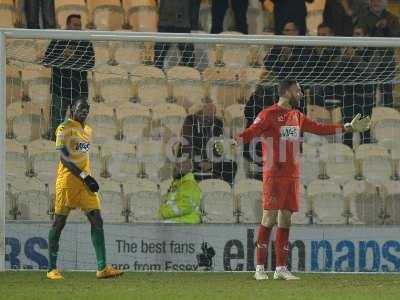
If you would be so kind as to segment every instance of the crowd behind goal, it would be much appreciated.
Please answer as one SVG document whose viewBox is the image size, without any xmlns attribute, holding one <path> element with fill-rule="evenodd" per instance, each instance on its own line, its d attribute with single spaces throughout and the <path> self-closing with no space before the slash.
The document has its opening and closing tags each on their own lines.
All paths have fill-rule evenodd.
<svg viewBox="0 0 400 300">
<path fill-rule="evenodd" d="M 91 169 L 100 183 L 104 222 L 121 223 L 160 222 L 158 212 L 163 196 L 168 191 L 173 171 L 173 159 L 182 150 L 177 141 L 183 135 L 193 140 L 190 151 L 203 155 L 203 139 L 221 138 L 227 150 L 231 138 L 253 121 L 259 111 L 277 100 L 276 83 L 283 78 L 294 78 L 303 84 L 305 95 L 300 109 L 313 119 L 329 122 L 345 122 L 359 112 L 372 118 L 371 132 L 362 135 L 315 137 L 306 135 L 302 146 L 301 211 L 294 216 L 294 224 L 400 224 L 400 202 L 399 167 L 400 155 L 399 70 L 400 54 L 397 48 L 293 47 L 186 43 L 171 47 L 161 43 L 117 42 L 102 41 L 75 45 L 73 52 L 84 61 L 67 66 L 79 76 L 86 71 L 87 86 L 84 91 L 71 85 L 69 91 L 88 98 L 91 104 L 89 122 L 94 130 L 91 152 Z M 53 215 L 54 181 L 59 160 L 54 141 L 54 90 L 55 84 L 54 68 L 62 68 L 65 60 L 57 61 L 52 55 L 72 45 L 58 43 L 49 51 L 50 40 L 7 39 L 7 120 L 6 159 L 7 183 L 6 218 L 7 222 L 30 221 L 50 221 Z M 261 216 L 260 162 L 251 158 L 250 152 L 257 153 L 257 147 L 244 151 L 224 151 L 224 162 L 206 167 L 193 163 L 202 192 L 201 209 L 203 223 L 258 223 Z M 54 20 L 49 27 L 66 28 L 69 15 L 79 16 L 83 29 L 110 30 L 158 31 L 158 9 L 155 1 L 64 1 L 55 1 Z M 271 34 L 273 10 L 272 2 L 249 1 L 246 34 Z M 306 24 L 308 35 L 330 36 L 335 34 L 334 19 L 331 24 L 324 10 L 331 1 L 315 1 L 309 7 Z M 16 1 L 0 1 L 1 26 L 10 27 L 28 25 L 29 20 Z M 213 31 L 210 2 L 200 1 L 198 26 L 191 31 Z M 287 19 L 281 29 L 283 35 L 300 35 L 303 28 L 296 20 Z M 230 12 L 223 25 L 230 34 L 242 35 L 235 23 L 235 14 Z M 353 35 L 368 36 L 368 28 L 354 23 Z M 400 5 L 391 0 L 386 8 L 399 16 Z M 73 214 L 70 219 L 79 222 L 87 220 L 82 214 Z M 73 79 L 74 75 L 62 73 L 59 82 Z M 89 47 L 93 46 L 93 57 L 84 57 Z M 212 130 L 204 133 L 204 127 Z"/>
</svg>

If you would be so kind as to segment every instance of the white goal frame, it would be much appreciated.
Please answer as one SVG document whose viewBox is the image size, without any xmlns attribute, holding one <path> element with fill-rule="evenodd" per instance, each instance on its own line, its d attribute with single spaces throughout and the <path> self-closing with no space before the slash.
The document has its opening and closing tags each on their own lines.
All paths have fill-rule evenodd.
<svg viewBox="0 0 400 300">
<path fill-rule="evenodd" d="M 6 128 L 6 38 L 23 39 L 50 39 L 77 40 L 104 41 L 124 41 L 147 42 L 195 43 L 212 44 L 234 44 L 261 45 L 272 46 L 276 45 L 289 46 L 327 46 L 356 47 L 400 48 L 400 38 L 336 37 L 299 36 L 293 37 L 265 35 L 238 35 L 220 34 L 216 35 L 196 33 L 190 34 L 127 32 L 87 31 L 51 30 L 38 30 L 20 29 L 0 28 L 0 133 L 3 137 L 0 142 L 0 271 L 5 271 L 5 218 L 6 196 L 5 144 Z"/>
</svg>

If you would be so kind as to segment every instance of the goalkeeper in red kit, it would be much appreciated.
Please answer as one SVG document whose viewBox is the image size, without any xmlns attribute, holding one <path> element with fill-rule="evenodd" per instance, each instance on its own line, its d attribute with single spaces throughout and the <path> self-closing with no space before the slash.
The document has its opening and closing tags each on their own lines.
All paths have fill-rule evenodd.
<svg viewBox="0 0 400 300">
<path fill-rule="evenodd" d="M 275 244 L 276 249 L 276 269 L 274 275 L 274 279 L 294 280 L 299 278 L 293 275 L 287 268 L 287 257 L 289 249 L 289 231 L 291 224 L 291 215 L 299 210 L 300 172 L 299 164 L 300 138 L 303 132 L 308 132 L 320 135 L 330 135 L 343 132 L 361 132 L 367 130 L 370 124 L 369 117 L 362 118 L 358 114 L 351 123 L 341 124 L 323 124 L 315 122 L 296 109 L 303 95 L 299 84 L 294 80 L 286 79 L 279 83 L 279 102 L 261 111 L 251 126 L 235 136 L 236 143 L 249 143 L 255 138 L 260 138 L 263 142 L 263 214 L 261 223 L 259 227 L 256 245 L 256 267 L 255 280 L 262 280 L 269 279 L 263 267 L 266 262 L 268 245 L 272 229 L 277 224 Z"/>
</svg>

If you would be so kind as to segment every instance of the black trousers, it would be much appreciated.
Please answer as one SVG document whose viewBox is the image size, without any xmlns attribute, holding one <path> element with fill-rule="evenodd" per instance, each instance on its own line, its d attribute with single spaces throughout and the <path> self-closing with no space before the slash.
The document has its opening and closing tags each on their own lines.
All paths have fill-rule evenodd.
<svg viewBox="0 0 400 300">
<path fill-rule="evenodd" d="M 243 33 L 248 35 L 247 12 L 249 3 L 248 0 L 231 0 L 231 3 L 234 14 L 235 20 L 235 31 Z M 212 23 L 211 34 L 217 34 L 223 32 L 223 23 L 226 12 L 229 6 L 228 0 L 213 0 L 211 9 L 212 11 Z"/>
<path fill-rule="evenodd" d="M 40 29 L 39 22 L 39 11 L 41 11 L 43 22 L 43 29 L 50 29 L 56 27 L 55 17 L 55 13 L 54 0 L 25 0 L 25 12 L 27 23 L 27 28 L 32 29 Z"/>
<path fill-rule="evenodd" d="M 189 43 L 179 43 L 178 48 L 181 54 L 181 65 L 192 67 L 194 66 L 194 48 L 193 44 Z M 163 68 L 165 59 L 166 56 L 170 47 L 170 43 L 156 43 L 154 53 L 154 62 L 155 66 L 161 69 Z M 159 27 L 159 32 L 180 33 L 190 33 L 190 29 L 183 28 L 169 27 L 164 27 Z"/>
</svg>

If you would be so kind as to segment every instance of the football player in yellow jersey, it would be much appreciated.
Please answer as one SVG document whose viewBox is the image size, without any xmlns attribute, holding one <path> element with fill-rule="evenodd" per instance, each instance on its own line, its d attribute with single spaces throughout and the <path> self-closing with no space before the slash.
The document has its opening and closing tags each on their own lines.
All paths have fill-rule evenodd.
<svg viewBox="0 0 400 300">
<path fill-rule="evenodd" d="M 67 218 L 71 209 L 79 208 L 85 212 L 91 225 L 91 237 L 97 260 L 98 270 L 96 274 L 97 278 L 107 278 L 119 276 L 122 272 L 106 265 L 106 253 L 103 226 L 103 221 L 100 212 L 100 202 L 97 193 L 99 190 L 99 186 L 96 180 L 90 175 L 89 154 L 90 141 L 92 129 L 85 123 L 90 107 L 86 100 L 81 99 L 76 102 L 72 108 L 72 116 L 58 127 L 56 133 L 56 146 L 60 153 L 60 161 L 57 173 L 55 205 L 55 218 L 49 233 L 49 270 L 47 273 L 47 278 L 55 280 L 64 278 L 57 268 L 57 259 L 60 235 L 66 223 Z"/>
</svg>

